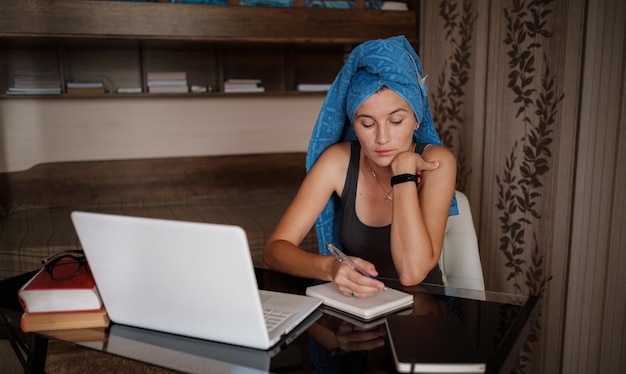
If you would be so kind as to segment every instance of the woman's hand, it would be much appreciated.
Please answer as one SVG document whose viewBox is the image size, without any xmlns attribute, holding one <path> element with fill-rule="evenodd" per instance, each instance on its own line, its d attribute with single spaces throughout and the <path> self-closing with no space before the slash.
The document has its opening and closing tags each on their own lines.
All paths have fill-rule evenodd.
<svg viewBox="0 0 626 374">
<path fill-rule="evenodd" d="M 375 279 L 378 274 L 373 264 L 367 261 L 357 257 L 349 257 L 353 262 L 362 269 L 371 275 L 369 277 L 362 274 L 349 264 L 342 262 L 334 261 L 331 269 L 332 279 L 342 293 L 347 296 L 362 298 L 368 297 L 385 290 L 385 286 L 383 282 Z"/>
<path fill-rule="evenodd" d="M 432 161 L 425 161 L 420 154 L 410 151 L 406 152 L 401 152 L 392 160 L 391 167 L 393 175 L 404 174 L 404 173 L 420 175 L 422 171 L 428 171 L 433 170 L 439 167 L 439 161 L 436 160 Z"/>
<path fill-rule="evenodd" d="M 347 322 L 343 321 L 339 324 L 335 336 L 338 344 L 338 348 L 345 352 L 356 351 L 369 351 L 384 345 L 384 338 L 386 335 L 386 330 L 383 324 L 370 328 L 364 329 Z"/>
<path fill-rule="evenodd" d="M 392 161 L 391 167 L 393 175 L 408 174 L 419 174 L 419 184 L 407 183 L 401 183 L 393 186 L 393 201 L 391 235 L 391 249 L 393 262 L 402 285 L 415 285 L 423 281 L 431 270 L 436 266 L 441 254 L 451 200 L 454 194 L 456 170 L 456 162 L 452 153 L 444 146 L 430 145 L 423 152 L 423 156 L 414 153 L 404 152 L 397 155 Z"/>
<path fill-rule="evenodd" d="M 370 351 L 385 345 L 386 328 L 384 324 L 379 324 L 372 327 L 361 327 L 337 317 L 326 314 L 324 314 L 307 330 L 311 336 L 325 348 L 329 353 L 330 357 L 356 351 Z"/>
</svg>

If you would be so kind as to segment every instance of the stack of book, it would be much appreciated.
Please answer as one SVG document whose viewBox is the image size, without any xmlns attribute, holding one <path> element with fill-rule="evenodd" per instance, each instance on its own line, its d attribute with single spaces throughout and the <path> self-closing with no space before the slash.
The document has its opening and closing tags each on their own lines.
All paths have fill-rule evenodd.
<svg viewBox="0 0 626 374">
<path fill-rule="evenodd" d="M 21 327 L 24 332 L 61 330 L 91 328 L 103 328 L 108 326 L 110 321 L 97 289 L 93 276 L 82 266 L 78 274 L 72 278 L 64 280 L 56 280 L 43 268 L 18 291 L 18 296 L 24 310 L 21 320 Z"/>
<path fill-rule="evenodd" d="M 261 80 L 255 79 L 229 79 L 224 82 L 224 92 L 227 93 L 257 92 L 264 92 L 265 88 L 261 84 Z"/>
<path fill-rule="evenodd" d="M 120 87 L 116 89 L 116 93 L 123 94 L 138 94 L 142 93 L 142 88 L 140 87 Z"/>
<path fill-rule="evenodd" d="M 327 92 L 330 88 L 331 84 L 298 84 L 297 89 L 297 91 L 304 92 Z"/>
<path fill-rule="evenodd" d="M 66 82 L 66 94 L 84 95 L 101 94 L 105 94 L 106 92 L 103 82 L 99 81 L 83 81 L 79 82 Z"/>
<path fill-rule="evenodd" d="M 7 90 L 7 94 L 12 95 L 53 95 L 62 93 L 61 82 L 58 75 L 36 75 L 18 74 L 14 76 L 14 85 Z"/>
<path fill-rule="evenodd" d="M 189 89 L 185 72 L 147 72 L 147 84 L 149 93 L 187 93 Z"/>
</svg>

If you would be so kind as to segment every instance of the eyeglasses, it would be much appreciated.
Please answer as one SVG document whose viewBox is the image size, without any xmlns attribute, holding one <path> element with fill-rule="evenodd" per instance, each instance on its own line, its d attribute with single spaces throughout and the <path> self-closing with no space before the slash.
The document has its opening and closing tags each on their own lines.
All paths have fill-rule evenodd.
<svg viewBox="0 0 626 374">
<path fill-rule="evenodd" d="M 82 250 L 69 250 L 67 251 L 60 251 L 42 260 L 41 261 L 45 269 L 51 276 L 52 280 L 65 280 L 70 279 L 79 274 L 80 268 L 81 266 L 85 266 L 86 271 L 90 272 L 89 266 Z"/>
</svg>

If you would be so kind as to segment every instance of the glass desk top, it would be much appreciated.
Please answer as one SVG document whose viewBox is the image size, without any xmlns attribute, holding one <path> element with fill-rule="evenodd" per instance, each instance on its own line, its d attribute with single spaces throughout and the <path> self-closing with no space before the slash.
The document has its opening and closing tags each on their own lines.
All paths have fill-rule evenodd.
<svg viewBox="0 0 626 374">
<path fill-rule="evenodd" d="M 324 372 L 360 372 L 376 370 L 383 372 L 395 372 L 383 318 L 365 323 L 340 313 L 322 307 L 300 326 L 296 335 L 291 336 L 268 351 L 258 350 L 126 326 L 112 323 L 108 329 L 87 329 L 33 334 L 40 340 L 57 340 L 109 354 L 124 357 L 181 372 L 313 372 L 317 369 Z M 455 315 L 466 329 L 468 337 L 487 365 L 487 373 L 500 372 L 514 365 L 529 328 L 529 323 L 534 316 L 537 298 L 499 293 L 449 288 L 442 286 L 424 284 L 412 287 L 403 287 L 391 280 L 384 280 L 387 285 L 413 294 L 415 298 L 414 307 L 398 313 L 424 315 Z M 302 294 L 311 281 L 261 269 L 256 269 L 258 288 Z"/>
</svg>

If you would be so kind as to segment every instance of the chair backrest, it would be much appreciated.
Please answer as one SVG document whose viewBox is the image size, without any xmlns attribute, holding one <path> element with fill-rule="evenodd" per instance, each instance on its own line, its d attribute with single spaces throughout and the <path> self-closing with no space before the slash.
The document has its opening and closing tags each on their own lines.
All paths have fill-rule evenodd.
<svg viewBox="0 0 626 374">
<path fill-rule="evenodd" d="M 459 215 L 449 217 L 447 223 L 442 252 L 439 262 L 444 278 L 444 285 L 451 287 L 485 291 L 483 272 L 479 254 L 478 242 L 472 217 L 468 197 L 459 191 L 455 191 L 459 210 Z"/>
</svg>

